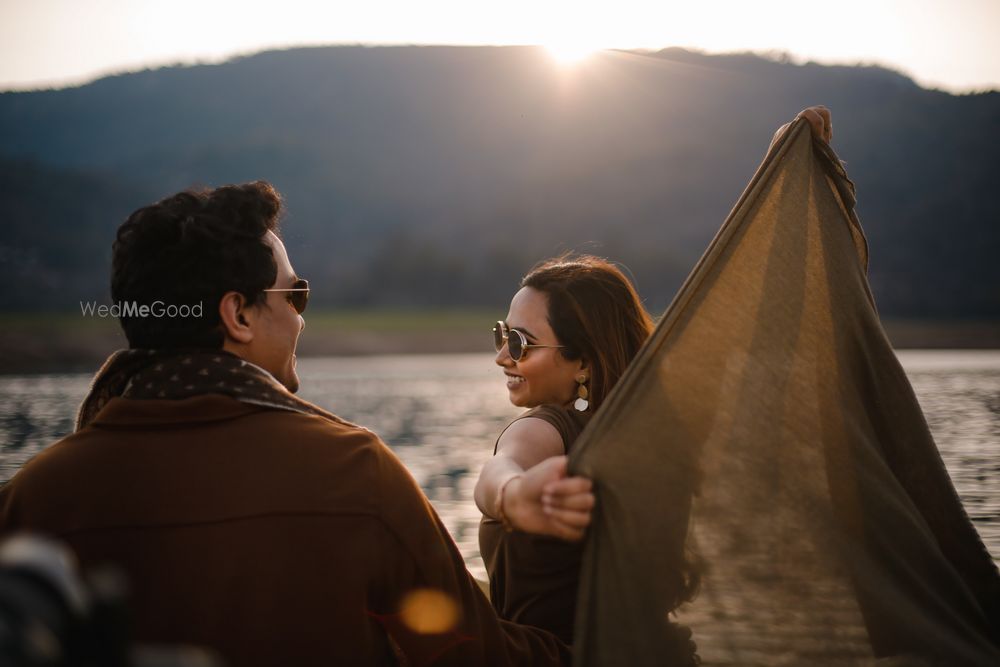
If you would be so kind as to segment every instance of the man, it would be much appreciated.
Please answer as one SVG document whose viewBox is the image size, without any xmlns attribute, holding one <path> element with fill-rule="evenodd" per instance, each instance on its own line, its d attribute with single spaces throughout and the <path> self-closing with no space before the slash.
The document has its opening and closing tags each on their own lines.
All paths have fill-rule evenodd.
<svg viewBox="0 0 1000 667">
<path fill-rule="evenodd" d="M 567 664 L 568 649 L 547 632 L 498 620 L 431 506 L 401 463 L 375 435 L 298 398 L 295 351 L 310 287 L 296 275 L 275 229 L 282 203 L 271 185 L 259 182 L 177 195 L 134 212 L 120 228 L 113 249 L 112 298 L 123 310 L 121 322 L 131 348 L 114 354 L 99 371 L 79 413 L 76 432 L 34 457 L 0 492 L 0 531 L 43 531 L 69 543 L 85 567 L 111 561 L 125 571 L 132 587 L 136 641 L 193 644 L 215 649 L 229 665 L 436 664 Z M 565 477 L 565 460 L 554 460 L 544 473 L 523 481 L 534 489 L 539 514 L 545 515 L 542 495 L 551 506 L 590 492 L 589 481 Z M 553 535 L 563 529 L 552 520 Z"/>
</svg>

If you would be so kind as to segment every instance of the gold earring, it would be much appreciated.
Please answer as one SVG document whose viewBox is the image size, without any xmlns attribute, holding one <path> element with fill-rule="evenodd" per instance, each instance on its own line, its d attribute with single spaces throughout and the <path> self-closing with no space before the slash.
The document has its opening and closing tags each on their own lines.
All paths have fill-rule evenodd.
<svg viewBox="0 0 1000 667">
<path fill-rule="evenodd" d="M 582 374 L 575 378 L 578 384 L 577 394 L 578 398 L 574 401 L 574 406 L 577 411 L 583 412 L 587 410 L 589 406 L 588 398 L 589 394 L 586 384 L 588 379 L 586 375 Z"/>
</svg>

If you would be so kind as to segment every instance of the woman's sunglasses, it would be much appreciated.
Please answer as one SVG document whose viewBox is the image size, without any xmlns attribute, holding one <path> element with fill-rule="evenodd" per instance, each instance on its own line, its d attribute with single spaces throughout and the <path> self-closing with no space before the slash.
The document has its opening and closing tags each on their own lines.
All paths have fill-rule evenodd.
<svg viewBox="0 0 1000 667">
<path fill-rule="evenodd" d="M 305 311 L 308 303 L 310 289 L 307 280 L 303 279 L 299 279 L 293 283 L 293 287 L 280 289 L 264 289 L 263 292 L 283 292 L 287 293 L 287 298 L 289 302 L 300 315 Z"/>
<path fill-rule="evenodd" d="M 517 329 L 509 328 L 505 321 L 498 321 L 493 329 L 494 344 L 498 353 L 506 344 L 508 348 L 508 352 L 512 360 L 516 362 L 523 360 L 529 348 L 561 348 L 565 346 L 561 345 L 553 345 L 529 344 L 524 333 Z"/>
</svg>

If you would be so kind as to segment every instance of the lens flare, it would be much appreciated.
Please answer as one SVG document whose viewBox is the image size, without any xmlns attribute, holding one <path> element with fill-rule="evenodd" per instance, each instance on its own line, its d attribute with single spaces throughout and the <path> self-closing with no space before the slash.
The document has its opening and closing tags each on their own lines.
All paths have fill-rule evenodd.
<svg viewBox="0 0 1000 667">
<path fill-rule="evenodd" d="M 421 634 L 438 634 L 450 631 L 456 626 L 458 619 L 458 607 L 451 597 L 441 591 L 433 589 L 417 589 L 407 594 L 402 603 L 401 618 L 404 624 L 412 631 Z"/>
</svg>

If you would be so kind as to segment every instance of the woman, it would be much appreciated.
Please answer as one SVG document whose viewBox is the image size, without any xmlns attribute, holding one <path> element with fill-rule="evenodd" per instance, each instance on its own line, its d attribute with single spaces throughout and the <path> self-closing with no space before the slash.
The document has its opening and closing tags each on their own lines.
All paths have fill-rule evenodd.
<svg viewBox="0 0 1000 667">
<path fill-rule="evenodd" d="M 529 410 L 512 422 L 498 437 L 493 458 L 484 466 L 475 490 L 476 503 L 484 515 L 480 528 L 480 549 L 490 577 L 491 601 L 501 618 L 549 629 L 567 643 L 572 643 L 576 596 L 582 553 L 582 540 L 594 502 L 588 479 L 564 478 L 567 453 L 595 410 L 599 408 L 651 332 L 653 326 L 632 285 L 615 266 L 594 256 L 546 260 L 528 273 L 511 302 L 507 320 L 495 325 L 496 363 L 504 368 L 511 403 Z M 815 138 L 829 142 L 833 134 L 830 113 L 825 107 L 809 107 L 798 115 L 808 120 Z M 692 568 L 678 574 L 677 603 L 692 599 L 698 580 Z M 679 552 L 677 560 L 687 567 L 685 556 Z M 538 487 L 547 491 L 539 496 Z"/>
<path fill-rule="evenodd" d="M 480 530 L 480 547 L 489 574 L 492 603 L 503 618 L 548 629 L 571 644 L 577 584 L 582 553 L 581 540 L 594 502 L 588 479 L 570 478 L 537 499 L 525 489 L 538 486 L 531 479 L 559 474 L 575 440 L 652 331 L 652 322 L 631 284 L 616 266 L 594 256 L 551 259 L 535 267 L 522 281 L 520 290 L 513 297 L 507 319 L 495 326 L 496 363 L 503 367 L 512 404 L 530 409 L 509 425 L 497 439 L 495 455 L 484 467 L 475 490 L 476 501 L 484 516 Z"/>
</svg>

